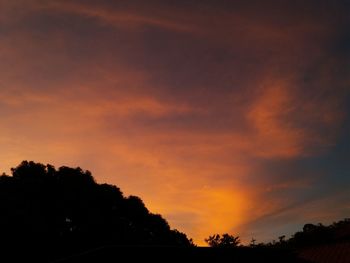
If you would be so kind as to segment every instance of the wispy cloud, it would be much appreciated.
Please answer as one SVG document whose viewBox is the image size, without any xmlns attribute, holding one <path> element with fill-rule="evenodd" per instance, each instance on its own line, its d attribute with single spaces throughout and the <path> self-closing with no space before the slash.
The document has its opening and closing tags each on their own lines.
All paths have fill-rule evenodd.
<svg viewBox="0 0 350 263">
<path fill-rule="evenodd" d="M 334 11 L 343 14 L 336 6 L 330 5 L 330 15 L 311 4 L 293 5 L 288 9 L 268 1 L 262 12 L 258 4 L 228 4 L 225 8 L 218 4 L 188 2 L 186 6 L 182 4 L 167 5 L 138 3 L 120 4 L 105 1 L 7 1 L 1 0 L 0 21 L 5 26 L 0 29 L 0 115 L 1 170 L 7 170 L 25 158 L 60 165 L 80 166 L 93 172 L 97 180 L 117 184 L 128 194 L 139 194 L 151 209 L 168 217 L 172 226 L 188 233 L 201 245 L 206 236 L 215 232 L 240 231 L 248 233 L 251 228 L 266 236 L 266 228 L 282 213 L 292 218 L 308 219 L 309 215 L 303 207 L 317 199 L 324 193 L 321 182 L 337 174 L 322 173 L 318 168 L 321 157 L 331 153 L 334 145 L 341 144 L 339 135 L 343 132 L 348 113 L 345 98 L 349 95 L 346 52 L 336 47 L 344 34 L 344 20 L 331 18 Z M 290 230 L 290 222 L 284 216 L 278 223 L 282 232 L 284 221 Z M 312 213 L 319 214 L 326 208 L 320 204 Z M 341 209 L 337 203 L 333 214 L 341 215 Z M 311 12 L 302 11 L 301 5 Z"/>
<path fill-rule="evenodd" d="M 195 31 L 196 27 L 194 25 L 186 24 L 185 22 L 181 22 L 175 19 L 171 19 L 164 16 L 160 16 L 157 12 L 148 14 L 143 14 L 136 11 L 112 9 L 100 7 L 98 4 L 91 5 L 84 3 L 76 3 L 69 1 L 61 1 L 59 2 L 52 2 L 47 6 L 56 11 L 58 10 L 64 12 L 72 13 L 78 15 L 80 15 L 95 19 L 102 24 L 108 25 L 113 27 L 122 28 L 126 28 L 130 29 L 135 28 L 141 28 L 149 26 L 154 27 L 161 28 L 169 30 L 178 32 L 189 33 Z"/>
</svg>

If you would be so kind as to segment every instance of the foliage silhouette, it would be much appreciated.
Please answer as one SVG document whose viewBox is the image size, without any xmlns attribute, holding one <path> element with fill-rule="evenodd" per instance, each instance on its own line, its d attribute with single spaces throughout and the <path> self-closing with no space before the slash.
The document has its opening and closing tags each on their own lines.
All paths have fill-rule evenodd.
<svg viewBox="0 0 350 263">
<path fill-rule="evenodd" d="M 224 248 L 235 247 L 239 246 L 240 242 L 240 240 L 238 236 L 236 237 L 232 235 L 226 233 L 222 235 L 222 236 L 218 234 L 214 234 L 214 235 L 208 237 L 205 241 L 211 247 L 222 247 Z"/>
<path fill-rule="evenodd" d="M 176 230 L 172 230 L 166 220 L 160 215 L 150 213 L 140 198 L 136 196 L 125 197 L 119 188 L 113 185 L 96 183 L 91 173 L 80 168 L 61 167 L 57 169 L 53 166 L 33 162 L 23 161 L 19 166 L 11 169 L 12 177 L 5 174 L 0 176 L 0 248 L 2 259 L 5 252 L 28 260 L 30 252 L 36 255 L 32 257 L 37 259 L 38 252 L 47 261 L 86 251 L 92 251 L 96 248 L 107 248 L 94 255 L 104 252 L 106 256 L 117 247 L 123 251 L 127 247 L 154 247 L 181 248 L 185 247 L 194 249 L 194 244 L 185 234 Z M 277 241 L 266 243 L 257 243 L 253 238 L 249 247 L 240 245 L 240 237 L 227 234 L 209 236 L 206 240 L 210 247 L 219 248 L 234 248 L 232 254 L 228 250 L 222 249 L 208 251 L 198 249 L 194 252 L 187 252 L 194 257 L 206 257 L 210 255 L 214 258 L 218 255 L 229 258 L 234 255 L 243 259 L 249 256 L 253 258 L 259 258 L 263 255 L 267 258 L 275 258 L 275 262 L 293 258 L 294 254 L 289 252 L 305 247 L 346 241 L 350 242 L 350 219 L 345 219 L 329 226 L 309 224 L 305 225 L 302 231 L 295 233 L 289 240 L 284 236 L 280 236 Z M 188 253 L 181 250 L 179 255 Z"/>
<path fill-rule="evenodd" d="M 325 244 L 330 244 L 340 242 L 350 242 L 350 219 L 346 217 L 346 219 L 336 222 L 328 226 L 326 226 L 320 223 L 316 225 L 312 224 L 305 224 L 302 231 L 296 232 L 290 239 L 286 241 L 287 245 L 291 247 L 304 247 Z"/>
<path fill-rule="evenodd" d="M 347 218 L 334 223 L 328 226 L 326 226 L 320 223 L 316 225 L 312 224 L 305 224 L 302 231 L 299 231 L 294 234 L 288 239 L 283 235 L 278 237 L 278 241 L 274 240 L 272 242 L 264 243 L 256 243 L 256 239 L 252 238 L 248 247 L 253 248 L 269 248 L 292 249 L 297 249 L 319 245 L 332 244 L 344 242 L 350 242 L 350 219 Z M 240 241 L 238 236 L 236 237 L 226 233 L 224 234 L 215 234 L 208 237 L 205 241 L 211 247 L 235 247 L 239 246 L 242 247 L 245 245 L 240 245 Z"/>
<path fill-rule="evenodd" d="M 124 197 L 120 189 L 116 186 L 105 184 L 97 184 L 89 171 L 84 171 L 80 168 L 61 167 L 57 170 L 51 165 L 45 165 L 33 162 L 23 161 L 19 166 L 11 169 L 12 177 L 4 174 L 0 176 L 0 218 L 1 246 L 6 247 L 12 247 L 32 249 L 38 247 L 50 254 L 61 254 L 90 249 L 96 247 L 116 245 L 131 246 L 171 246 L 188 247 L 193 245 L 192 240 L 188 239 L 186 235 L 176 230 L 172 230 L 167 222 L 159 215 L 150 213 L 140 198 L 135 196 Z"/>
<path fill-rule="evenodd" d="M 319 245 L 332 244 L 344 242 L 350 242 L 350 218 L 346 218 L 327 226 L 320 223 L 316 224 L 305 224 L 302 230 L 295 233 L 287 240 L 285 235 L 278 237 L 278 241 L 274 240 L 272 242 L 264 243 L 260 243 L 256 244 L 256 240 L 253 238 L 249 246 L 252 247 L 270 247 L 281 248 L 298 249 L 302 248 L 315 246 Z"/>
</svg>

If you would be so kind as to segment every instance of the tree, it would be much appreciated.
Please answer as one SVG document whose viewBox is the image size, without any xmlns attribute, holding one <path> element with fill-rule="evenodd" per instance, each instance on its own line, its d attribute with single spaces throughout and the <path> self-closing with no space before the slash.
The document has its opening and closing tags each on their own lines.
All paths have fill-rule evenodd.
<svg viewBox="0 0 350 263">
<path fill-rule="evenodd" d="M 256 245 L 256 239 L 252 238 L 249 245 L 251 247 L 255 247 Z"/>
<path fill-rule="evenodd" d="M 55 254 L 65 250 L 74 251 L 84 250 L 102 246 L 118 245 L 177 246 L 184 247 L 192 246 L 192 241 L 183 233 L 171 229 L 167 221 L 160 215 L 152 214 L 139 197 L 135 196 L 124 197 L 120 189 L 116 186 L 105 184 L 97 184 L 89 171 L 85 171 L 80 168 L 61 167 L 57 169 L 51 165 L 45 165 L 33 162 L 23 161 L 19 166 L 11 169 L 13 176 L 0 175 L 0 220 L 1 246 L 22 248 L 27 247 L 30 252 L 34 247 L 46 251 L 55 250 Z"/>
<path fill-rule="evenodd" d="M 224 248 L 235 247 L 239 246 L 241 241 L 240 240 L 238 236 L 236 237 L 232 235 L 226 233 L 222 235 L 218 234 L 215 234 L 211 236 L 210 236 L 204 241 L 211 247 L 220 247 Z"/>
</svg>

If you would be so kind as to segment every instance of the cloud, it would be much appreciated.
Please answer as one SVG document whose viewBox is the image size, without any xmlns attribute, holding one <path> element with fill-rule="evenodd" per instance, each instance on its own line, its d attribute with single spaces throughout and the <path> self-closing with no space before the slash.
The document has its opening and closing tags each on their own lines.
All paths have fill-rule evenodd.
<svg viewBox="0 0 350 263">
<path fill-rule="evenodd" d="M 0 12 L 0 20 L 5 26 L 0 29 L 0 90 L 0 115 L 1 169 L 7 171 L 25 158 L 60 165 L 79 166 L 91 170 L 98 181 L 116 184 L 126 193 L 140 195 L 152 211 L 164 214 L 172 226 L 186 232 L 201 245 L 205 237 L 216 232 L 248 233 L 252 228 L 266 238 L 266 232 L 281 213 L 279 231 L 292 229 L 292 219 L 298 218 L 302 221 L 310 216 L 303 207 L 303 200 L 318 200 L 324 190 L 322 183 L 333 176 L 340 178 L 339 174 L 323 173 L 318 168 L 321 159 L 342 142 L 340 137 L 348 114 L 345 98 L 349 95 L 346 49 L 334 48 L 342 45 L 345 23 L 332 17 L 335 12 L 343 13 L 332 5 L 330 13 L 320 10 L 313 4 L 295 4 L 285 8 L 274 2 L 268 2 L 262 9 L 257 2 L 250 5 L 240 3 L 221 5 L 208 2 L 166 5 L 157 3 L 130 2 L 122 4 L 106 1 L 59 1 L 35 2 L 1 1 L 4 12 Z M 316 215 L 327 209 L 321 205 L 312 211 Z M 331 189 L 340 187 L 328 184 Z"/>
<path fill-rule="evenodd" d="M 257 135 L 256 143 L 257 147 L 257 154 L 263 157 L 293 157 L 298 156 L 302 153 L 304 130 L 293 127 L 293 123 L 290 123 L 288 116 L 293 110 L 293 105 L 290 90 L 284 85 L 289 85 L 279 81 L 273 81 L 262 86 L 263 88 L 262 94 L 252 106 L 251 110 L 248 112 L 247 117 L 251 122 L 256 131 Z"/>
<path fill-rule="evenodd" d="M 62 12 L 66 12 L 84 16 L 96 19 L 102 23 L 114 27 L 121 28 L 125 27 L 129 29 L 151 26 L 152 27 L 162 28 L 168 30 L 185 33 L 189 33 L 195 30 L 192 25 L 187 24 L 183 22 L 176 21 L 175 19 L 170 19 L 165 16 L 159 16 L 159 14 L 155 13 L 147 15 L 141 13 L 129 11 L 119 10 L 107 8 L 102 8 L 98 5 L 94 4 L 94 5 L 76 3 L 69 1 L 62 1 L 58 2 L 51 2 L 47 7 L 54 10 L 58 10 Z"/>
<path fill-rule="evenodd" d="M 334 206 L 334 204 L 341 203 L 347 204 L 349 200 L 345 191 L 341 191 L 330 195 L 324 195 L 320 197 L 308 197 L 286 205 L 281 204 L 276 206 L 268 212 L 256 217 L 250 221 L 248 220 L 243 224 L 237 227 L 242 234 L 248 237 L 243 241 L 249 243 L 249 238 L 253 237 L 259 241 L 257 242 L 270 242 L 277 239 L 281 234 L 285 234 L 288 237 L 296 232 L 301 230 L 304 225 L 308 223 L 316 224 L 320 223 L 325 224 L 330 224 L 344 217 L 348 211 L 347 206 Z"/>
<path fill-rule="evenodd" d="M 272 157 L 283 158 L 292 158 L 318 154 L 322 154 L 322 148 L 326 148 L 335 143 L 334 128 L 339 126 L 344 120 L 344 116 L 343 111 L 340 106 L 339 94 L 328 97 L 327 102 L 324 102 L 324 97 L 319 97 L 320 90 L 314 90 L 311 95 L 303 94 L 303 91 L 298 86 L 302 84 L 292 79 L 281 79 L 274 77 L 266 81 L 263 80 L 261 85 L 258 90 L 258 94 L 247 112 L 247 118 L 250 122 L 254 131 L 253 139 L 255 147 L 255 153 L 259 156 L 266 158 Z M 324 92 L 329 93 L 329 89 L 327 86 Z M 313 125 L 309 125 L 311 121 Z"/>
</svg>

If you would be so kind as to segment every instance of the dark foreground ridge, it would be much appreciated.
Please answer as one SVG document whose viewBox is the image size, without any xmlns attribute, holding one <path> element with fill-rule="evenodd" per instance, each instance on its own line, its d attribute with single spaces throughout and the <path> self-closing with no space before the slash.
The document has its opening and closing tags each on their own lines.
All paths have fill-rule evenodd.
<svg viewBox="0 0 350 263">
<path fill-rule="evenodd" d="M 161 215 L 150 213 L 140 198 L 135 196 L 124 197 L 119 188 L 108 184 L 97 184 L 89 171 L 84 171 L 79 168 L 60 167 L 57 171 L 53 166 L 24 161 L 17 167 L 12 169 L 12 176 L 4 175 L 0 176 L 0 227 L 2 252 L 19 257 L 23 254 L 40 256 L 48 260 L 59 258 L 100 247 L 123 246 L 150 246 L 189 247 L 193 245 L 186 235 L 176 230 L 172 230 L 167 222 Z"/>
<path fill-rule="evenodd" d="M 210 236 L 208 242 L 211 248 L 197 248 L 185 234 L 171 228 L 165 219 L 160 215 L 149 212 L 140 198 L 135 196 L 125 197 L 117 186 L 96 183 L 90 172 L 77 168 L 61 167 L 57 169 L 50 165 L 24 161 L 18 167 L 11 169 L 12 175 L 0 175 L 0 262 L 102 262 L 232 262 L 350 262 L 350 220 L 348 219 L 334 223 L 330 226 L 306 224 L 302 231 L 295 233 L 289 240 L 282 236 L 278 242 L 266 243 L 253 243 L 248 246 L 241 246 L 238 238 L 227 234 Z"/>
</svg>

